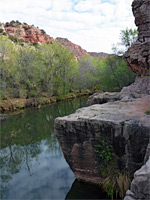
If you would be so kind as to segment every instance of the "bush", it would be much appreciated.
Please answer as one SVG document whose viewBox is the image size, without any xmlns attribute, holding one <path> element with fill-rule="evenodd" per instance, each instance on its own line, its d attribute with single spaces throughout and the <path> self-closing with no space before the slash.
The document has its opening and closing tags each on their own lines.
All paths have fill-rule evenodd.
<svg viewBox="0 0 150 200">
<path fill-rule="evenodd" d="M 15 22 L 13 19 L 10 23 L 11 26 L 16 23 Z"/>
<path fill-rule="evenodd" d="M 4 30 L 0 28 L 0 33 L 3 33 Z"/>
<path fill-rule="evenodd" d="M 9 36 L 9 39 L 16 43 L 17 42 L 17 38 L 13 36 Z"/>
<path fill-rule="evenodd" d="M 27 98 L 28 94 L 27 96 L 28 92 L 26 89 L 21 89 L 23 88 L 19 89 L 19 97 L 22 98 Z"/>
<path fill-rule="evenodd" d="M 39 43 L 35 42 L 34 41 L 33 46 L 38 46 L 38 44 Z"/>
<path fill-rule="evenodd" d="M 21 25 L 22 23 L 17 20 L 16 19 L 16 24 Z"/>
<path fill-rule="evenodd" d="M 26 30 L 29 30 L 31 28 L 28 26 L 23 28 Z"/>
<path fill-rule="evenodd" d="M 6 22 L 5 26 L 8 27 L 10 26 L 9 22 Z"/>
<path fill-rule="evenodd" d="M 46 33 L 43 29 L 39 30 L 42 32 L 40 33 L 46 34 Z"/>
<path fill-rule="evenodd" d="M 3 35 L 6 36 L 7 36 L 6 32 L 3 32 Z"/>
</svg>

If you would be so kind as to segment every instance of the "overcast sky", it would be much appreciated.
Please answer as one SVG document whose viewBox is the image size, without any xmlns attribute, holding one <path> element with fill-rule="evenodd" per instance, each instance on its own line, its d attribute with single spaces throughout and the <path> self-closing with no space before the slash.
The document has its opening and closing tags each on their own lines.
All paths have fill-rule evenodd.
<svg viewBox="0 0 150 200">
<path fill-rule="evenodd" d="M 0 22 L 9 22 L 12 20 L 18 20 L 21 22 L 25 22 L 31 25 L 33 24 L 41 29 L 43 29 L 52 37 L 64 37 L 79 45 L 88 51 L 112 53 L 112 43 L 118 43 L 120 35 L 120 31 L 129 28 L 135 28 L 134 22 L 134 18 L 132 12 L 131 5 L 133 0 L 0 0 Z"/>
</svg>

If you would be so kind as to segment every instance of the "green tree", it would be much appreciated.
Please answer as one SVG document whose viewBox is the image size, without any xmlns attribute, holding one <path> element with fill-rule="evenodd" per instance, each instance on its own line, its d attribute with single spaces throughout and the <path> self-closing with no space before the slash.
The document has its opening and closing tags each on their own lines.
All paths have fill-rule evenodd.
<svg viewBox="0 0 150 200">
<path fill-rule="evenodd" d="M 79 59 L 79 71 L 77 76 L 76 77 L 75 81 L 76 87 L 79 89 L 80 93 L 82 89 L 93 89 L 95 85 L 96 86 L 99 83 L 98 78 L 98 70 L 95 64 L 94 63 L 94 59 L 91 58 L 87 56 L 83 57 L 82 57 L 80 61 Z"/>
<path fill-rule="evenodd" d="M 28 97 L 32 96 L 32 93 L 34 93 L 38 94 L 40 87 L 39 81 L 40 67 L 40 61 L 38 57 L 38 54 L 35 48 L 32 48 L 28 46 L 27 46 L 20 48 L 17 52 L 17 58 L 15 64 L 15 76 L 16 84 L 15 89 L 18 89 L 19 95 L 21 97 Z"/>
<path fill-rule="evenodd" d="M 126 30 L 122 30 L 121 33 L 121 44 L 128 48 L 129 47 L 137 40 L 138 34 L 138 33 L 137 29 L 129 29 L 127 28 Z"/>
<path fill-rule="evenodd" d="M 71 89 L 73 84 L 73 80 L 76 73 L 77 73 L 78 65 L 77 61 L 72 53 L 66 49 L 62 47 L 62 45 L 56 42 L 52 44 L 45 44 L 41 45 L 40 50 L 43 67 L 42 65 L 43 71 L 42 77 L 41 79 L 44 86 L 44 90 L 50 91 L 49 92 L 49 94 L 54 95 L 59 95 L 68 93 Z"/>
<path fill-rule="evenodd" d="M 100 89 L 106 91 L 120 91 L 123 87 L 128 85 L 132 83 L 133 82 L 135 78 L 135 74 L 129 70 L 129 69 L 126 64 L 126 63 L 122 57 L 117 56 L 113 56 L 99 62 L 97 65 L 99 72 L 100 76 L 99 77 L 100 85 Z"/>
<path fill-rule="evenodd" d="M 1 98 L 5 98 L 9 96 L 10 88 L 12 87 L 14 80 L 13 74 L 14 70 L 13 65 L 15 61 L 15 55 L 16 51 L 15 46 L 6 36 L 0 36 L 0 92 L 1 90 L 0 96 Z"/>
<path fill-rule="evenodd" d="M 137 29 L 130 29 L 126 28 L 126 29 L 121 31 L 120 34 L 120 38 L 121 42 L 116 44 L 116 46 L 114 43 L 112 49 L 115 54 L 118 55 L 123 55 L 126 50 L 136 41 L 138 37 L 138 33 Z"/>
</svg>

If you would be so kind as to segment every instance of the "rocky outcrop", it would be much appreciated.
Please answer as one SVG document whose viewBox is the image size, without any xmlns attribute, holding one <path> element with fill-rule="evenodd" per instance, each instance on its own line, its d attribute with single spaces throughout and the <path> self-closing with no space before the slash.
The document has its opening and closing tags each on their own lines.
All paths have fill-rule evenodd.
<svg viewBox="0 0 150 200">
<path fill-rule="evenodd" d="M 90 54 L 85 50 L 81 48 L 81 46 L 75 44 L 70 41 L 66 38 L 62 38 L 58 37 L 55 39 L 62 44 L 62 45 L 68 49 L 74 54 L 76 54 L 74 55 L 78 58 L 76 59 L 81 59 L 81 57 L 86 56 L 90 56 Z"/>
<path fill-rule="evenodd" d="M 102 173 L 100 169 L 100 166 L 103 162 L 96 152 L 95 145 L 99 144 L 99 139 L 108 141 L 105 143 L 112 145 L 112 155 L 115 161 L 115 165 L 120 171 L 125 169 L 129 171 L 131 176 L 133 176 L 133 173 L 143 165 L 146 152 L 149 141 L 150 135 L 150 125 L 149 127 L 150 116 L 145 114 L 145 111 L 140 109 L 138 111 L 138 101 L 141 102 L 141 98 L 140 100 L 136 100 L 132 102 L 112 102 L 100 105 L 95 105 L 85 108 L 80 109 L 76 113 L 66 117 L 61 118 L 57 118 L 55 122 L 55 132 L 58 139 L 62 148 L 66 160 L 78 179 L 88 182 L 99 184 L 102 180 Z"/>
<path fill-rule="evenodd" d="M 150 95 L 150 78 L 148 77 L 141 77 L 137 76 L 134 83 L 129 86 L 125 87 L 120 91 L 122 92 L 115 92 L 95 93 L 88 98 L 87 105 L 100 104 L 106 103 L 109 102 L 113 102 L 118 100 L 125 101 L 131 101 L 136 99 L 134 98 L 140 98 L 145 96 Z"/>
<path fill-rule="evenodd" d="M 127 87 L 125 87 L 121 90 L 120 95 L 120 99 L 124 99 L 122 100 L 126 99 L 131 100 L 133 98 L 139 98 L 143 96 L 150 95 L 150 78 L 148 77 L 139 77 L 137 76 L 134 83 Z"/>
<path fill-rule="evenodd" d="M 28 42 L 33 43 L 40 43 L 53 42 L 53 38 L 46 34 L 44 30 L 38 28 L 33 25 L 28 25 L 24 23 L 24 24 L 13 22 L 15 23 L 8 23 L 4 24 L 4 33 L 5 31 L 8 37 L 12 36 L 18 39 L 21 39 Z"/>
<path fill-rule="evenodd" d="M 149 200 L 150 198 L 150 156 L 149 159 L 146 163 L 146 164 L 142 166 L 139 170 L 135 172 L 133 181 L 132 181 L 130 190 L 127 191 L 124 200 L 134 200 L 138 199 L 143 200 L 141 199 L 145 200 Z"/>
<path fill-rule="evenodd" d="M 106 103 L 109 102 L 116 101 L 120 99 L 120 93 L 118 92 L 109 93 L 111 92 L 106 92 L 104 93 L 95 93 L 88 98 L 87 105 L 100 104 Z"/>
<path fill-rule="evenodd" d="M 150 0 L 134 0 L 132 4 L 132 7 L 133 13 L 135 17 L 135 23 L 138 27 L 138 32 L 139 32 L 138 36 L 138 40 L 131 46 L 125 54 L 124 57 L 130 69 L 134 72 L 139 76 L 143 75 L 145 76 L 149 76 L 150 74 Z"/>
</svg>

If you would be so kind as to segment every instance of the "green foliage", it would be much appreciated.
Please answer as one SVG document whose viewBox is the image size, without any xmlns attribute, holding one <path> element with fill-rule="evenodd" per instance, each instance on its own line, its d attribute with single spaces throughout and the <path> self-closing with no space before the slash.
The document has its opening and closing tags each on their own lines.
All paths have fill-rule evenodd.
<svg viewBox="0 0 150 200">
<path fill-rule="evenodd" d="M 8 96 L 13 97 L 27 98 L 28 97 L 38 96 L 42 92 L 47 92 L 48 96 L 57 95 L 64 95 L 71 91 L 74 86 L 74 78 L 78 71 L 78 63 L 73 54 L 66 49 L 62 47 L 59 43 L 49 44 L 43 44 L 40 46 L 34 46 L 26 45 L 21 47 L 16 44 L 11 42 L 7 37 L 1 36 L 0 39 L 0 58 L 1 66 L 0 64 L 1 72 L 1 87 L 2 91 L 6 90 L 10 92 L 6 96 L 4 91 L 2 97 L 3 98 L 7 98 Z M 13 37 L 11 39 L 15 40 Z"/>
<path fill-rule="evenodd" d="M 99 81 L 101 85 L 100 86 L 100 90 L 107 91 L 119 91 L 125 86 L 127 86 L 133 82 L 135 78 L 135 74 L 132 72 L 131 72 L 123 58 L 118 56 L 113 56 L 99 62 L 97 62 L 97 66 L 99 71 Z"/>
<path fill-rule="evenodd" d="M 46 34 L 46 32 L 42 29 L 40 29 L 41 33 Z"/>
<path fill-rule="evenodd" d="M 114 160 L 112 154 L 113 150 L 112 152 L 112 146 L 108 141 L 106 138 L 100 139 L 97 138 L 98 145 L 97 143 L 95 146 L 95 151 L 98 155 L 101 161 L 100 167 L 100 171 L 101 171 L 103 177 L 107 177 L 110 172 L 110 165 L 111 167 L 111 171 L 113 167 L 114 169 Z"/>
<path fill-rule="evenodd" d="M 23 28 L 26 30 L 29 30 L 30 28 L 31 27 L 27 26 Z"/>
<path fill-rule="evenodd" d="M 6 32 L 3 32 L 3 35 L 6 36 L 7 35 Z"/>
<path fill-rule="evenodd" d="M 10 26 L 10 23 L 8 22 L 6 22 L 5 26 L 8 27 Z"/>
<path fill-rule="evenodd" d="M 138 37 L 138 33 L 137 29 L 132 29 L 134 30 L 130 29 L 126 28 L 126 29 L 121 31 L 120 36 L 120 38 L 121 42 L 116 44 L 115 46 L 114 43 L 112 49 L 115 54 L 118 55 L 123 55 L 126 50 L 136 41 Z"/>
<path fill-rule="evenodd" d="M 108 196 L 110 196 L 113 200 L 113 198 L 116 193 L 116 199 L 118 195 L 122 198 L 124 198 L 126 192 L 129 187 L 130 183 L 130 179 L 129 174 L 128 172 L 123 172 L 118 169 L 115 163 L 115 160 L 113 154 L 113 147 L 110 143 L 107 138 L 103 138 L 99 139 L 98 138 L 96 139 L 97 143 L 95 146 L 95 151 L 98 156 L 99 156 L 100 170 L 101 173 L 104 178 L 104 180 L 102 184 L 102 186 L 105 192 L 107 192 Z"/>
<path fill-rule="evenodd" d="M 17 42 L 17 38 L 11 35 L 10 34 L 9 39 L 16 43 Z"/>
<path fill-rule="evenodd" d="M 111 174 L 104 179 L 102 186 L 105 192 L 107 192 L 108 196 L 109 196 L 113 199 L 115 195 L 117 200 L 118 194 L 120 198 L 121 196 L 121 199 L 123 199 L 125 195 L 127 190 L 129 189 L 130 183 L 131 181 L 130 180 L 129 173 L 127 172 L 121 172 L 118 170 L 112 170 Z"/>
<path fill-rule="evenodd" d="M 146 115 L 150 115 L 150 108 L 148 108 L 145 112 Z"/>
<path fill-rule="evenodd" d="M 125 47 L 129 47 L 136 41 L 138 36 L 138 32 L 137 29 L 132 29 L 134 30 L 130 29 L 127 28 L 126 30 L 122 30 L 121 33 L 121 44 L 125 46 Z"/>
<path fill-rule="evenodd" d="M 4 30 L 0 28 L 0 33 L 3 33 Z"/>
<path fill-rule="evenodd" d="M 117 91 L 133 82 L 135 76 L 128 68 L 126 64 L 122 58 L 114 56 L 103 60 L 94 59 L 87 56 L 78 61 L 72 53 L 57 42 L 39 45 L 38 46 L 36 42 L 31 45 L 26 43 L 21 39 L 19 39 L 20 30 L 19 29 L 17 38 L 10 36 L 9 38 L 4 36 L 0 36 L 0 64 L 1 88 L 3 92 L 2 98 L 6 98 L 8 96 L 13 97 L 17 97 L 26 98 L 34 96 L 39 96 L 42 92 L 46 92 L 50 96 L 56 95 L 59 96 L 65 95 L 70 92 L 78 90 L 92 90 L 99 89 L 105 91 Z M 8 91 L 7 95 L 4 91 Z"/>
<path fill-rule="evenodd" d="M 98 76 L 99 78 L 99 73 L 97 68 L 95 64 L 94 63 L 94 59 L 92 59 L 92 58 L 88 56 L 85 56 L 80 59 L 82 60 L 79 60 L 79 67 L 77 76 L 75 78 L 75 84 L 77 88 L 77 90 L 78 88 L 80 92 L 82 88 L 83 89 L 90 89 L 90 90 L 94 89 L 94 87 L 99 83 Z"/>
</svg>

